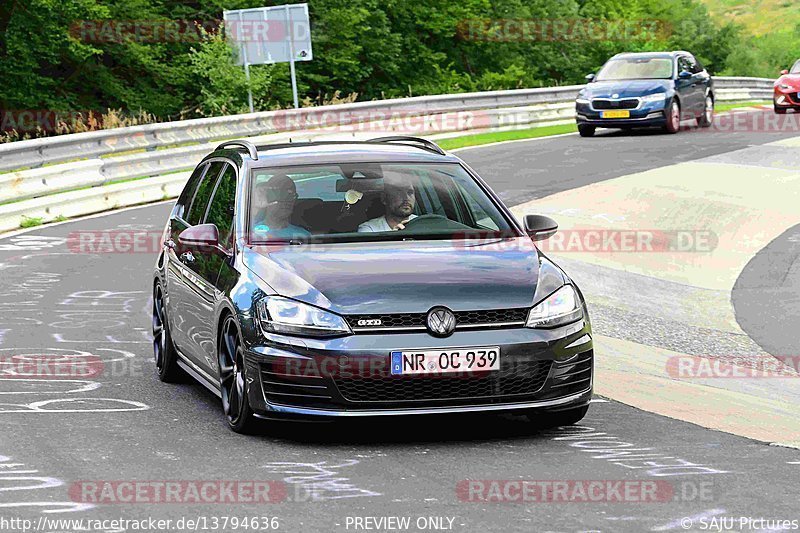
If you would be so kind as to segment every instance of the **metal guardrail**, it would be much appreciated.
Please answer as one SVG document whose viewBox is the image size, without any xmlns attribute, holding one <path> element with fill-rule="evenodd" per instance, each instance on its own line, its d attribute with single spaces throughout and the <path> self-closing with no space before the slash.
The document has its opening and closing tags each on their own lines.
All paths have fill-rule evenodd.
<svg viewBox="0 0 800 533">
<path fill-rule="evenodd" d="M 92 207 L 86 198 L 106 198 L 96 190 L 82 190 L 114 187 L 115 197 L 130 202 L 116 190 L 131 187 L 141 188 L 144 184 L 137 181 L 111 186 L 110 182 L 140 178 L 157 186 L 154 195 L 169 195 L 176 187 L 163 185 L 186 178 L 184 170 L 190 169 L 222 139 L 259 136 L 258 142 L 273 142 L 291 137 L 331 134 L 330 127 L 345 135 L 348 128 L 355 132 L 367 125 L 372 133 L 421 133 L 391 126 L 391 117 L 399 115 L 406 120 L 415 117 L 439 124 L 438 132 L 424 131 L 422 135 L 479 129 L 493 129 L 571 119 L 574 113 L 573 101 L 582 85 L 571 86 L 428 96 L 266 112 L 155 124 L 51 137 L 0 144 L 0 171 L 13 171 L 0 174 L 0 203 L 23 199 L 0 206 L 0 232 L 18 228 L 22 215 L 50 220 L 58 216 L 76 216 L 114 207 L 104 200 Z M 716 77 L 717 101 L 771 99 L 773 80 L 762 78 L 728 78 Z M 81 199 L 79 213 L 65 207 L 63 195 Z M 436 122 L 436 118 L 451 113 L 465 113 L 462 120 Z M 375 129 L 375 125 L 389 124 L 385 130 Z M 152 201 L 151 195 L 139 195 Z"/>
</svg>

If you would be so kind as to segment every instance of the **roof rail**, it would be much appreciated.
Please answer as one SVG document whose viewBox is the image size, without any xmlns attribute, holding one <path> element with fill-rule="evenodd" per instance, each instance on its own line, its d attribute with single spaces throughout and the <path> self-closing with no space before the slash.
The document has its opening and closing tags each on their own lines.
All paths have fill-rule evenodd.
<svg viewBox="0 0 800 533">
<path fill-rule="evenodd" d="M 423 138 L 410 136 L 389 136 L 372 139 L 366 142 L 377 143 L 390 143 L 395 142 L 416 145 L 420 148 L 442 155 L 446 155 L 446 153 L 435 143 L 429 140 Z"/>
<path fill-rule="evenodd" d="M 245 140 L 234 140 L 232 141 L 227 141 L 217 146 L 215 150 L 219 150 L 224 149 L 231 147 L 235 147 L 242 148 L 248 151 L 250 158 L 254 160 L 258 160 L 258 151 L 255 145 L 249 141 Z"/>
</svg>

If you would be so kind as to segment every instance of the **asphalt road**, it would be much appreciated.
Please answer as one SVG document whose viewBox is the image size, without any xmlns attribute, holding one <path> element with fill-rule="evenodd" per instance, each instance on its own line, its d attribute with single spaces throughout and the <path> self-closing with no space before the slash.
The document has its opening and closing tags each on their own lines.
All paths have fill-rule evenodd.
<svg viewBox="0 0 800 533">
<path fill-rule="evenodd" d="M 79 231 L 161 232 L 169 205 L 161 204 L 55 226 L 0 240 L 0 355 L 39 357 L 87 355 L 96 359 L 99 372 L 75 379 L 0 379 L 0 530 L 23 531 L 2 520 L 27 518 L 42 531 L 77 531 L 78 524 L 40 524 L 39 519 L 206 519 L 205 528 L 171 525 L 167 530 L 243 531 L 231 524 L 212 530 L 213 518 L 278 517 L 280 531 L 436 531 L 504 531 L 708 531 L 722 519 L 799 519 L 795 495 L 800 466 L 800 451 L 771 446 L 644 412 L 615 402 L 595 402 L 580 427 L 542 432 L 513 416 L 458 416 L 321 424 L 282 423 L 261 435 L 245 437 L 226 430 L 218 399 L 197 384 L 165 385 L 155 379 L 150 344 L 150 282 L 155 253 L 89 254 L 71 250 L 65 239 Z M 699 132 L 670 136 L 649 134 L 603 135 L 591 140 L 570 136 L 465 151 L 461 155 L 512 204 L 619 175 L 777 140 L 781 134 L 737 134 Z M 132 480 L 185 482 L 272 480 L 285 483 L 286 499 L 273 489 L 280 502 L 265 504 L 175 504 L 115 503 L 121 492 L 101 493 L 94 489 Z M 497 499 L 496 487 L 505 487 L 511 500 L 517 492 L 502 480 L 545 480 L 568 483 L 568 492 L 551 493 L 557 502 L 480 501 L 480 497 Z M 617 501 L 582 501 L 580 489 L 588 481 L 626 481 L 634 490 Z M 656 501 L 638 502 L 636 487 L 652 488 L 657 481 Z M 408 528 L 370 521 L 366 518 L 409 517 Z M 135 531 L 107 524 L 97 531 Z M 102 500 L 89 508 L 82 504 L 98 497 Z M 602 499 L 616 500 L 613 490 Z"/>
<path fill-rule="evenodd" d="M 778 357 L 797 360 L 797 330 L 800 323 L 800 227 L 796 226 L 783 233 L 757 254 L 747 265 L 740 275 L 732 292 L 732 299 L 739 324 L 746 333 L 767 352 Z"/>
</svg>

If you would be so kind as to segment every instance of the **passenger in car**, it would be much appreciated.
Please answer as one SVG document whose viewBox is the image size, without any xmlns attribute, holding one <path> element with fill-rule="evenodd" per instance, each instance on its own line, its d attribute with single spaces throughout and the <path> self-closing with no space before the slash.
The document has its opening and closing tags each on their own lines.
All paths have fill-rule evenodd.
<svg viewBox="0 0 800 533">
<path fill-rule="evenodd" d="M 290 221 L 298 195 L 295 183 L 286 175 L 278 174 L 270 178 L 267 182 L 259 183 L 254 186 L 252 205 L 253 214 L 251 219 L 253 223 L 253 231 L 257 233 L 259 237 L 264 236 L 268 238 L 299 238 L 308 237 L 312 235 L 304 228 L 291 224 Z"/>
<path fill-rule="evenodd" d="M 418 216 L 413 213 L 416 203 L 415 189 L 408 177 L 402 174 L 396 173 L 391 174 L 387 172 L 384 176 L 384 189 L 381 195 L 381 200 L 385 208 L 385 215 L 367 221 L 358 226 L 358 232 L 384 232 L 405 229 L 405 224 Z"/>
</svg>

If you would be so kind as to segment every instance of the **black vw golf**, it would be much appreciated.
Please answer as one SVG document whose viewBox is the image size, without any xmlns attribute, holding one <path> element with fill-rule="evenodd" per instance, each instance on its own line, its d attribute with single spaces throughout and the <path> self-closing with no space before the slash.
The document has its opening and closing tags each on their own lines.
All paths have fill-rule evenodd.
<svg viewBox="0 0 800 533">
<path fill-rule="evenodd" d="M 170 214 L 154 273 L 153 308 L 154 352 L 159 379 L 169 382 L 188 374 L 219 396 L 231 429 L 246 433 L 261 419 L 424 414 L 513 410 L 545 425 L 577 423 L 585 414 L 592 394 L 593 340 L 584 298 L 575 283 L 532 243 L 555 234 L 556 222 L 544 216 L 528 215 L 521 225 L 480 177 L 457 157 L 447 154 L 432 142 L 417 138 L 391 137 L 365 142 L 317 142 L 257 147 L 246 141 L 224 142 L 198 165 Z"/>
</svg>

